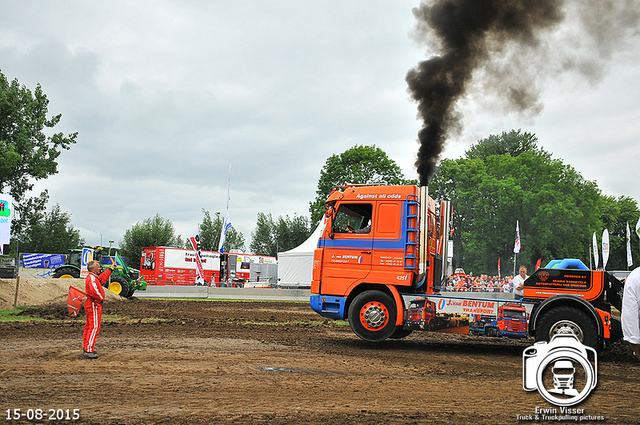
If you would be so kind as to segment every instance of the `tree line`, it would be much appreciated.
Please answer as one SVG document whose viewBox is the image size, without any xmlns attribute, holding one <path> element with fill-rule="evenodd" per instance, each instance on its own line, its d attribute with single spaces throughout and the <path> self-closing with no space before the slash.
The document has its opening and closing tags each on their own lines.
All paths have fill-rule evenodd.
<svg viewBox="0 0 640 425">
<path fill-rule="evenodd" d="M 579 258 L 586 262 L 590 259 L 592 234 L 596 232 L 599 241 L 604 228 L 609 229 L 611 252 L 607 269 L 626 269 L 626 231 L 627 221 L 633 228 L 640 215 L 636 200 L 626 196 L 614 197 L 602 193 L 595 182 L 585 180 L 577 170 L 538 146 L 537 137 L 531 133 L 514 130 L 482 139 L 468 149 L 462 158 L 441 160 L 429 185 L 429 195 L 438 200 L 451 200 L 453 207 L 452 221 L 454 249 L 453 266 L 477 273 L 496 275 L 498 259 L 502 260 L 503 274 L 510 273 L 514 259 L 515 226 L 518 221 L 522 246 L 517 262 L 532 268 L 540 258 L 542 265 L 555 258 Z M 39 84 L 33 93 L 15 80 L 10 83 L 0 71 L 0 193 L 11 193 L 20 212 L 12 224 L 11 252 L 63 253 L 86 243 L 71 223 L 71 215 L 61 210 L 57 203 L 47 211 L 48 191 L 33 197 L 26 197 L 33 187 L 32 180 L 44 179 L 57 173 L 57 157 L 76 142 L 77 133 L 45 135 L 60 121 L 61 114 L 47 119 L 48 101 Z M 295 215 L 275 218 L 269 212 L 258 212 L 248 248 L 253 254 L 274 256 L 279 252 L 294 248 L 306 240 L 322 218 L 325 210 L 324 201 L 335 187 L 347 184 L 417 184 L 416 180 L 406 179 L 399 166 L 378 147 L 357 145 L 342 153 L 330 156 L 321 170 L 315 197 L 309 204 L 309 216 Z M 135 224 L 125 232 L 119 244 L 121 253 L 134 265 L 139 264 L 142 247 L 149 246 L 191 248 L 189 241 L 176 233 L 172 222 L 157 214 Z M 202 208 L 203 218 L 199 225 L 202 250 L 217 250 L 223 223 L 221 217 Z M 226 235 L 226 250 L 244 252 L 247 247 L 244 235 L 232 228 Z M 636 259 L 640 254 L 638 238 L 632 236 L 631 243 Z"/>
<path fill-rule="evenodd" d="M 454 250 L 453 266 L 497 276 L 498 259 L 502 260 L 502 275 L 512 273 L 517 222 L 519 226 L 521 248 L 516 261 L 531 270 L 540 258 L 542 266 L 552 259 L 578 258 L 589 264 L 592 247 L 592 233 L 597 233 L 599 242 L 604 228 L 609 230 L 611 252 L 607 270 L 626 270 L 626 224 L 634 226 L 640 216 L 636 200 L 626 196 L 615 197 L 602 194 L 595 182 L 586 180 L 572 167 L 538 146 L 538 140 L 534 134 L 514 130 L 490 136 L 476 143 L 459 159 L 441 161 L 430 184 L 430 193 L 434 198 L 451 200 L 453 207 L 452 219 Z M 631 238 L 632 250 L 638 258 L 638 237 Z"/>
</svg>

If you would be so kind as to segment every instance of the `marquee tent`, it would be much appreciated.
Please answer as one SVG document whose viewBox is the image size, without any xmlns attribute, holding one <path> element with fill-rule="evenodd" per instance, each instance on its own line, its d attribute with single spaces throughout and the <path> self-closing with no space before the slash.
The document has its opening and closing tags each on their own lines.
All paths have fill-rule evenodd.
<svg viewBox="0 0 640 425">
<path fill-rule="evenodd" d="M 312 279 L 314 250 L 317 248 L 318 241 L 324 229 L 324 221 L 322 221 L 308 239 L 299 246 L 288 251 L 278 253 L 278 285 L 282 287 L 310 287 Z"/>
</svg>

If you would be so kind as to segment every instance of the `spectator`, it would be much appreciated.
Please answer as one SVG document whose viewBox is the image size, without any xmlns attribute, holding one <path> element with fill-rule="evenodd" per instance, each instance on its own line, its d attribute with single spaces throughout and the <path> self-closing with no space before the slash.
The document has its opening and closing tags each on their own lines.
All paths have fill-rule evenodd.
<svg viewBox="0 0 640 425">
<path fill-rule="evenodd" d="M 622 312 L 621 317 L 624 340 L 630 343 L 635 357 L 640 361 L 640 266 L 627 276 L 624 288 Z"/>
<path fill-rule="evenodd" d="M 513 281 L 514 293 L 514 299 L 521 299 L 524 294 L 524 281 L 528 278 L 527 274 L 527 270 L 525 266 L 520 266 L 518 275 L 514 277 Z"/>
</svg>

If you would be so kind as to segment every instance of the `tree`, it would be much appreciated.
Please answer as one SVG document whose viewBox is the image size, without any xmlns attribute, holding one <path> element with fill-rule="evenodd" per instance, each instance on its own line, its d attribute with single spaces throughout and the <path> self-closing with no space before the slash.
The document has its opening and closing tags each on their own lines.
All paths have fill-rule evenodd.
<svg viewBox="0 0 640 425">
<path fill-rule="evenodd" d="M 208 210 L 202 209 L 204 215 L 202 223 L 200 225 L 200 235 L 201 249 L 208 251 L 217 251 L 219 247 L 219 243 L 221 235 L 221 231 L 223 220 L 218 216 L 213 220 L 210 213 Z M 240 251 L 244 251 L 244 235 L 232 227 L 227 232 L 225 239 L 225 252 Z M 189 249 L 192 248 L 191 242 L 187 241 L 185 246 Z"/>
<path fill-rule="evenodd" d="M 499 135 L 491 135 L 475 144 L 470 147 L 465 153 L 465 157 L 469 159 L 480 158 L 485 159 L 490 156 L 508 154 L 514 158 L 524 152 L 532 152 L 537 153 L 550 158 L 550 154 L 537 146 L 537 137 L 531 133 L 522 133 L 520 129 L 508 132 L 504 132 Z"/>
<path fill-rule="evenodd" d="M 60 207 L 57 203 L 49 213 L 38 212 L 30 216 L 30 221 L 25 231 L 20 240 L 20 248 L 22 252 L 45 253 L 65 253 L 72 249 L 81 248 L 85 242 L 80 236 L 80 232 L 71 225 L 71 214 L 61 211 Z"/>
<path fill-rule="evenodd" d="M 11 231 L 12 235 L 10 244 L 11 248 L 11 255 L 15 255 L 19 249 L 25 252 L 24 245 L 30 239 L 29 232 L 32 225 L 36 223 L 44 217 L 48 200 L 48 192 L 44 191 L 37 197 L 31 197 L 23 200 L 21 204 L 22 210 L 29 213 L 18 214 L 12 221 Z"/>
<path fill-rule="evenodd" d="M 600 209 L 601 213 L 600 217 L 602 224 L 600 228 L 592 229 L 591 234 L 596 233 L 597 239 L 601 243 L 603 229 L 608 229 L 609 232 L 610 254 L 606 269 L 609 270 L 628 270 L 627 259 L 626 236 L 627 223 L 629 223 L 631 234 L 631 250 L 633 259 L 635 259 L 634 264 L 638 264 L 639 260 L 638 247 L 639 247 L 638 238 L 634 236 L 636 223 L 640 214 L 638 210 L 637 202 L 633 199 L 626 196 L 621 196 L 617 198 L 612 196 L 603 196 L 601 199 Z M 599 268 L 603 265 L 602 255 L 600 255 Z M 599 244 L 599 249 L 601 254 L 601 244 Z"/>
<path fill-rule="evenodd" d="M 497 274 L 497 260 L 501 257 L 503 270 L 512 271 L 506 264 L 513 260 L 516 221 L 519 221 L 522 248 L 518 256 L 518 263 L 533 268 L 538 259 L 542 259 L 543 265 L 551 259 L 566 258 L 588 258 L 589 239 L 593 229 L 601 228 L 600 211 L 601 195 L 596 183 L 584 180 L 576 170 L 537 147 L 537 138 L 531 134 L 517 131 L 490 137 L 481 141 L 467 153 L 467 158 L 441 161 L 430 185 L 430 193 L 435 199 L 451 199 L 454 210 L 454 267 L 463 267 L 476 273 Z"/>
<path fill-rule="evenodd" d="M 25 193 L 33 188 L 32 180 L 40 180 L 57 173 L 57 159 L 63 149 L 68 149 L 76 142 L 77 132 L 64 136 L 62 132 L 47 136 L 46 131 L 59 123 L 63 115 L 59 114 L 47 119 L 49 101 L 38 83 L 33 93 L 15 79 L 10 84 L 4 74 L 0 72 L 0 193 L 10 193 L 14 200 L 18 213 L 25 221 L 18 221 L 14 227 L 14 233 L 19 235 L 26 220 L 30 214 L 44 212 L 44 205 L 36 199 L 30 203 L 39 205 L 41 209 L 36 211 L 29 209 L 28 202 L 23 202 Z M 47 196 L 46 191 L 40 194 L 40 200 Z"/>
<path fill-rule="evenodd" d="M 162 218 L 158 213 L 154 217 L 145 219 L 142 223 L 139 222 L 126 231 L 120 244 L 120 253 L 128 259 L 128 264 L 134 267 L 140 264 L 142 249 L 143 247 L 160 246 L 182 248 L 183 244 L 180 236 L 176 236 L 173 223 L 170 220 Z"/>
<path fill-rule="evenodd" d="M 278 252 L 286 251 L 300 245 L 310 236 L 311 232 L 310 224 L 308 218 L 296 215 L 292 218 L 279 216 L 277 221 L 274 221 L 271 214 L 258 213 L 256 231 L 252 233 L 252 241 L 250 245 L 251 252 L 258 255 L 276 256 Z"/>
<path fill-rule="evenodd" d="M 317 225 L 325 211 L 325 201 L 334 188 L 347 184 L 381 184 L 394 185 L 415 184 L 415 181 L 405 179 L 399 166 L 388 157 L 386 153 L 376 146 L 356 146 L 338 155 L 333 155 L 328 158 L 321 172 L 316 192 L 316 199 L 310 203 L 311 222 Z"/>
<path fill-rule="evenodd" d="M 295 215 L 292 219 L 288 215 L 285 217 L 279 216 L 275 229 L 276 252 L 281 252 L 289 250 L 298 246 L 307 240 L 312 231 L 310 223 L 307 217 Z"/>
<path fill-rule="evenodd" d="M 275 225 L 271 214 L 258 213 L 256 228 L 255 232 L 252 232 L 252 240 L 250 244 L 250 248 L 251 252 L 257 255 L 264 255 L 273 256 L 278 253 L 275 241 Z"/>
</svg>

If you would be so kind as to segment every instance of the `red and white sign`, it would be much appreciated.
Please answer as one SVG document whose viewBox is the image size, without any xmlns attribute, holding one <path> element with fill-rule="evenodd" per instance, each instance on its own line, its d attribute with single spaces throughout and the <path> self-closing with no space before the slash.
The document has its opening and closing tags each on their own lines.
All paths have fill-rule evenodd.
<svg viewBox="0 0 640 425">
<path fill-rule="evenodd" d="M 199 231 L 199 227 L 197 227 L 194 232 L 190 235 L 189 239 L 193 247 L 194 247 L 196 264 L 196 284 L 200 285 L 204 285 L 205 281 L 204 272 L 201 259 L 201 251 Z"/>
<path fill-rule="evenodd" d="M 146 282 L 151 285 L 186 285 L 196 285 L 197 269 L 198 264 L 196 251 L 192 250 L 164 247 L 147 247 L 143 249 L 140 268 L 140 272 Z M 218 252 L 206 251 L 201 251 L 201 257 L 202 270 L 205 280 L 213 285 L 218 286 L 220 279 L 220 255 Z"/>
</svg>

